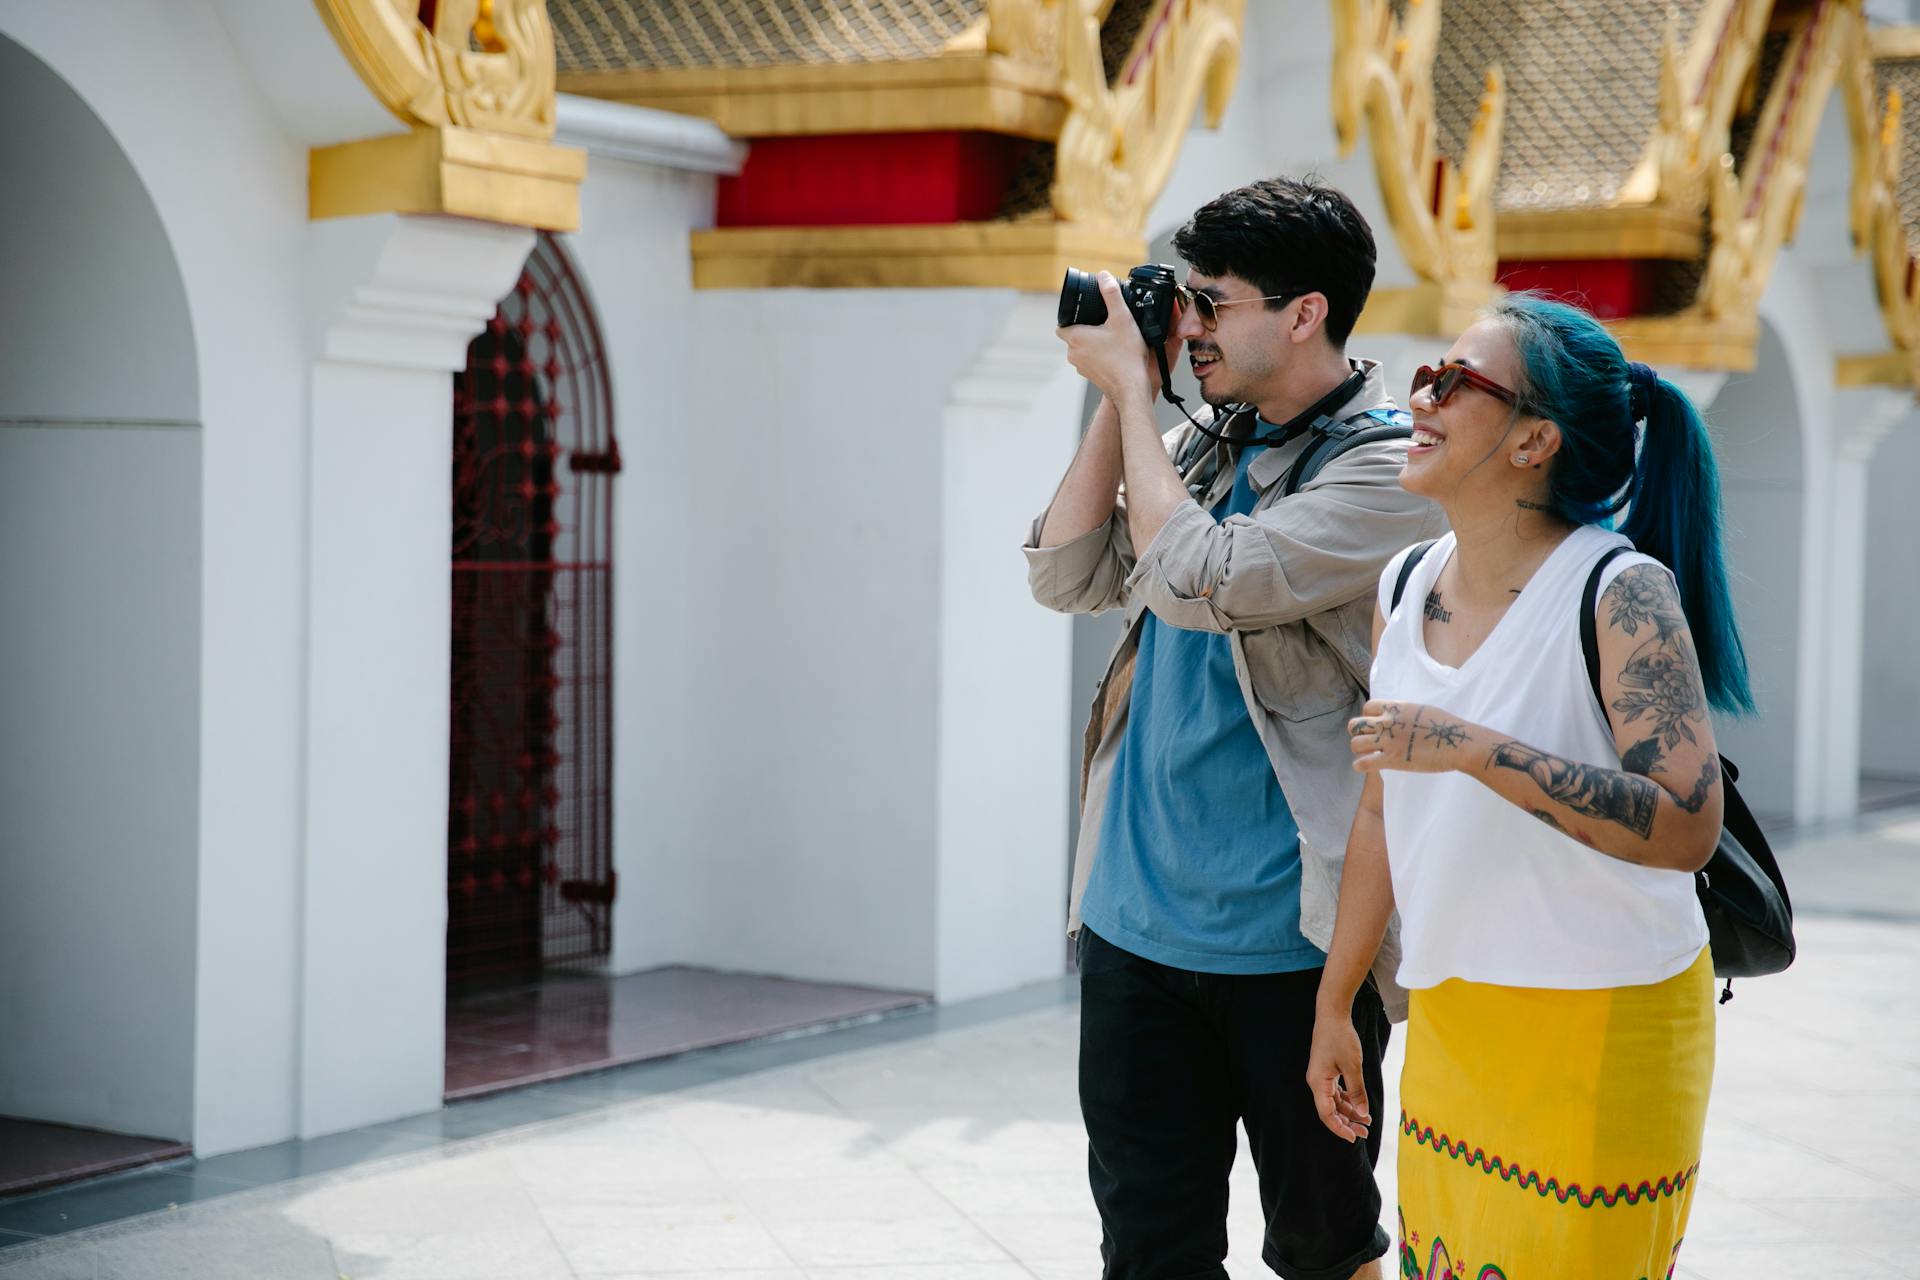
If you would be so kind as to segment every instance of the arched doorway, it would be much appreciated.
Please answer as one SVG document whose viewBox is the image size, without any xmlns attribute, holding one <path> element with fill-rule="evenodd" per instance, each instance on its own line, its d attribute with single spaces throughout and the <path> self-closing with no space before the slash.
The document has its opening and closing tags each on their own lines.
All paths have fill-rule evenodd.
<svg viewBox="0 0 1920 1280">
<path fill-rule="evenodd" d="M 17 126 L 0 135 L 0 182 L 21 196 L 0 206 L 0 545 L 0 725 L 6 726 L 0 753 L 0 999 L 0 1194 L 180 1152 L 193 1133 L 200 826 L 201 440 L 196 348 L 184 286 L 166 231 L 139 175 L 101 120 L 59 74 L 17 43 L 0 36 L 0 108 Z"/>
<path fill-rule="evenodd" d="M 452 995 L 536 980 L 547 968 L 591 966 L 608 956 L 614 880 L 611 863 L 611 702 L 612 480 L 621 465 L 612 427 L 610 386 L 597 324 L 577 275 L 556 239 L 543 233 L 513 291 L 474 343 L 454 393 L 452 697 L 449 857 L 448 988 Z"/>
</svg>

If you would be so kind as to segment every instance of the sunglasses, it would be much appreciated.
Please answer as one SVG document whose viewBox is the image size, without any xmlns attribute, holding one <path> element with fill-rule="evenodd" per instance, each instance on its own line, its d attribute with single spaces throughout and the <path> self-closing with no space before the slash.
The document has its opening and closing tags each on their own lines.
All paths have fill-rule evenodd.
<svg viewBox="0 0 1920 1280">
<path fill-rule="evenodd" d="M 1291 299 L 1303 296 L 1301 291 L 1226 301 L 1218 301 L 1206 293 L 1195 290 L 1186 285 L 1175 285 L 1176 296 L 1183 304 L 1194 308 L 1204 328 L 1209 332 L 1215 331 L 1218 323 L 1218 308 L 1249 303 Z"/>
<path fill-rule="evenodd" d="M 1444 404 L 1464 385 L 1471 386 L 1508 404 L 1516 406 L 1520 403 L 1517 393 L 1459 363 L 1445 363 L 1437 369 L 1422 365 L 1413 375 L 1410 397 L 1430 388 L 1431 401 L 1437 407 Z"/>
</svg>

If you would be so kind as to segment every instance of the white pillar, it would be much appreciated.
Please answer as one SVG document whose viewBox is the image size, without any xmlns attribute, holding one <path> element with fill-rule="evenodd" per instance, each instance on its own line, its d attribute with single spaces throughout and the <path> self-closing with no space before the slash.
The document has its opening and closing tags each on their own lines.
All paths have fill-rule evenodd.
<svg viewBox="0 0 1920 1280">
<path fill-rule="evenodd" d="M 945 1002 L 1059 975 L 1064 970 L 1069 795 L 1065 792 L 1071 672 L 1071 620 L 1038 607 L 1028 592 L 1019 543 L 1076 448 L 1084 385 L 1065 360 L 1054 331 L 1053 297 L 1017 296 L 1002 331 L 954 385 L 942 423 L 936 914 L 936 997 Z"/>
<path fill-rule="evenodd" d="M 314 223 L 308 230 L 316 351 L 311 386 L 306 794 L 299 1133 L 313 1136 L 437 1108 L 443 1092 L 446 839 L 449 731 L 452 373 L 465 367 L 466 349 L 517 277 L 534 238 L 527 230 L 462 220 L 385 215 Z"/>
<path fill-rule="evenodd" d="M 1818 630 L 1821 635 L 1814 685 L 1821 714 L 1801 743 L 1812 793 L 1801 817 L 1822 820 L 1845 818 L 1858 812 L 1862 715 L 1867 540 L 1868 468 L 1874 449 L 1894 425 L 1914 411 L 1914 395 L 1905 389 L 1879 389 L 1836 392 L 1833 419 L 1833 455 L 1824 473 L 1825 501 L 1809 504 L 1809 516 L 1824 508 L 1826 531 L 1822 544 L 1823 561 L 1808 582 L 1810 588 L 1818 584 L 1824 598 L 1816 598 L 1810 589 L 1803 597 L 1811 624 L 1802 631 Z"/>
</svg>

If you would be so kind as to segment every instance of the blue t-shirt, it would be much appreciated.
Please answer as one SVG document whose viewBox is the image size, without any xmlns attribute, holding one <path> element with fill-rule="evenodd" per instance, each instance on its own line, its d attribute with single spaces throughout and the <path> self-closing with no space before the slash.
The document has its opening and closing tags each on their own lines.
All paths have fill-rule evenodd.
<svg viewBox="0 0 1920 1280">
<path fill-rule="evenodd" d="M 1299 933 L 1301 863 L 1297 827 L 1245 705 L 1227 636 L 1169 626 L 1150 613 L 1142 620 L 1128 715 L 1108 791 L 1099 849 L 1082 905 L 1082 918 L 1100 937 L 1149 960 L 1190 971 L 1233 974 L 1293 972 L 1322 966 L 1326 956 Z M 1216 518 L 1251 512 L 1257 497 L 1248 478 L 1248 466 L 1264 449 L 1249 446 L 1241 451 L 1232 492 L 1214 514 Z"/>
</svg>

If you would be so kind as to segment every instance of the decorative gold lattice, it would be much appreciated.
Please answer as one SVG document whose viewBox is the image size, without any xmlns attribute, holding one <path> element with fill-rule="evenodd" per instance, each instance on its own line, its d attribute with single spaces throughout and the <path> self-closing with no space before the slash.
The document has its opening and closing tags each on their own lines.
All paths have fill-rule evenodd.
<svg viewBox="0 0 1920 1280">
<path fill-rule="evenodd" d="M 747 67 L 838 64 L 932 58 L 985 20 L 988 0 L 548 0 L 561 73 L 650 69 Z"/>
</svg>

